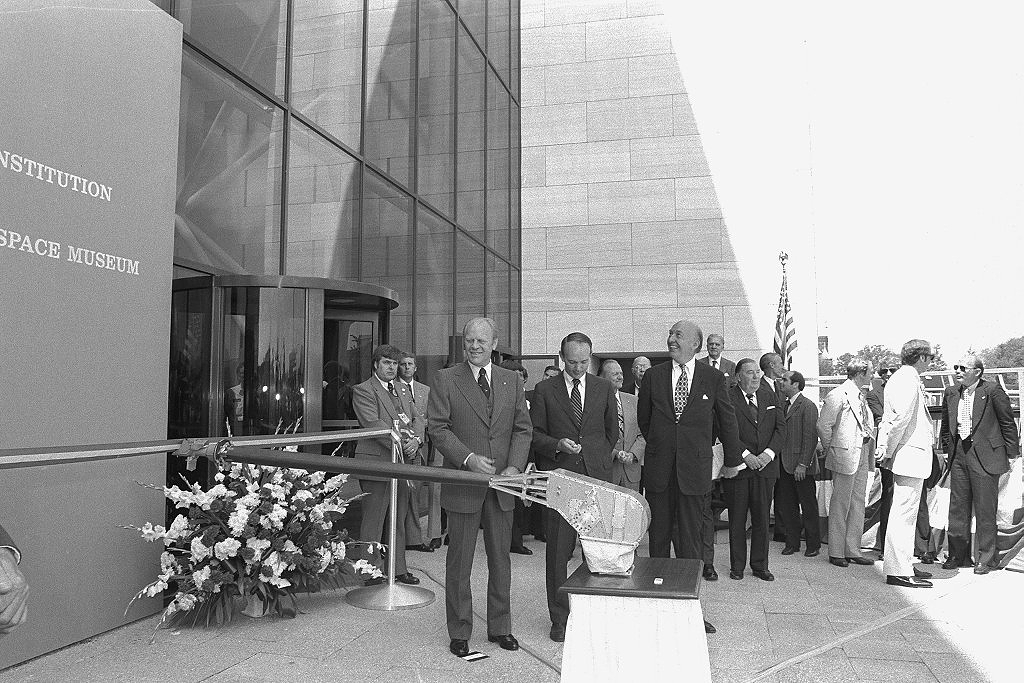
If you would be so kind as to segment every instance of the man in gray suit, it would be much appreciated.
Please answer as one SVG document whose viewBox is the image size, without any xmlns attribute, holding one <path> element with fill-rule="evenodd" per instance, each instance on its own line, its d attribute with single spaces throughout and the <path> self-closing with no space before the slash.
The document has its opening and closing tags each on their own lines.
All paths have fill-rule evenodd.
<svg viewBox="0 0 1024 683">
<path fill-rule="evenodd" d="M 734 382 L 735 370 L 735 363 L 721 356 L 724 349 L 724 336 L 717 334 L 709 334 L 706 341 L 708 355 L 702 358 L 697 361 L 706 364 L 720 371 L 729 378 L 730 385 Z"/>
<path fill-rule="evenodd" d="M 410 460 L 418 451 L 422 441 L 418 435 L 423 433 L 423 417 L 417 410 L 405 385 L 397 379 L 398 365 L 402 356 L 400 349 L 390 345 L 379 345 L 373 351 L 373 375 L 366 381 L 354 386 L 352 396 L 353 408 L 361 427 L 368 429 L 392 428 L 396 420 L 405 433 L 401 447 L 405 458 Z M 367 495 L 363 500 L 363 516 L 360 532 L 360 540 L 379 543 L 390 504 L 389 479 L 360 478 L 360 486 Z M 409 499 L 407 482 L 399 480 L 398 485 L 397 510 L 390 512 L 396 515 L 397 525 L 395 547 L 388 550 L 394 553 L 396 581 L 411 585 L 419 584 L 419 579 L 407 570 L 405 554 L 405 520 Z M 389 435 L 370 439 L 362 439 L 357 442 L 355 457 L 365 459 L 380 459 L 390 463 L 392 459 L 392 439 Z M 367 584 L 378 583 L 383 579 L 369 579 Z"/>
<path fill-rule="evenodd" d="M 786 546 L 781 554 L 791 555 L 800 549 L 801 527 L 806 538 L 806 556 L 813 557 L 820 553 L 820 529 L 815 480 L 817 472 L 817 449 L 819 441 L 817 431 L 818 407 L 802 393 L 805 387 L 805 379 L 800 372 L 786 371 L 778 386 L 785 398 L 783 408 L 786 421 L 786 435 L 781 456 L 780 478 L 777 486 L 788 523 L 786 530 Z"/>
<path fill-rule="evenodd" d="M 444 456 L 444 467 L 492 475 L 509 475 L 521 473 L 527 463 L 533 430 L 519 373 L 492 365 L 491 356 L 498 343 L 497 324 L 491 318 L 475 318 L 467 323 L 463 331 L 463 344 L 466 362 L 436 372 L 428 404 L 428 432 L 433 445 Z M 510 541 L 514 500 L 512 496 L 479 486 L 442 484 L 441 504 L 448 514 L 450 544 L 446 559 L 445 593 L 447 626 L 451 640 L 450 651 L 461 658 L 469 653 L 468 643 L 473 625 L 471 574 L 478 533 L 482 522 L 488 568 L 487 619 L 488 640 L 507 650 L 517 650 L 519 646 L 511 631 L 510 589 L 511 581 Z"/>
<path fill-rule="evenodd" d="M 639 430 L 637 419 L 637 397 L 621 391 L 624 381 L 624 372 L 616 360 L 606 360 L 602 365 L 600 376 L 612 383 L 616 391 L 619 431 L 619 438 L 614 446 L 615 458 L 613 462 L 610 483 L 638 491 L 646 447 L 646 442 Z"/>
<path fill-rule="evenodd" d="M 0 526 L 0 637 L 12 631 L 27 619 L 27 600 L 29 588 L 24 576 L 18 567 L 21 557 L 20 553 L 12 540 L 2 526 Z"/>
<path fill-rule="evenodd" d="M 404 520 L 406 549 L 423 552 L 433 552 L 435 547 L 425 544 L 420 526 L 420 518 L 429 511 L 428 524 L 428 539 L 440 538 L 440 484 L 410 481 L 408 482 L 409 502 L 406 516 Z M 416 435 L 420 441 L 418 452 L 408 462 L 419 465 L 432 465 L 429 461 L 430 448 L 425 438 L 425 414 L 430 388 L 415 379 L 417 369 L 416 356 L 410 352 L 404 352 L 398 368 L 398 378 L 407 390 L 411 400 L 417 411 L 424 419 L 419 422 L 420 428 Z M 425 493 L 430 494 L 426 501 L 421 501 Z M 434 507 L 435 501 L 437 507 L 435 515 Z"/>
</svg>

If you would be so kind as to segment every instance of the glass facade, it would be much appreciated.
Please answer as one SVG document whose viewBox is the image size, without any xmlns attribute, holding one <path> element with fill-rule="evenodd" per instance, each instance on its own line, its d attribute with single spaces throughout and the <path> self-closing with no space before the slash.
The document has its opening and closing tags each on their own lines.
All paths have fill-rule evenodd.
<svg viewBox="0 0 1024 683">
<path fill-rule="evenodd" d="M 228 0 L 212 3 L 196 0 L 154 0 L 183 24 L 184 32 L 174 263 L 190 273 L 317 277 L 381 285 L 395 291 L 400 306 L 391 312 L 390 342 L 420 354 L 423 379 L 447 359 L 451 342 L 468 318 L 485 313 L 500 321 L 502 347 L 518 354 L 521 335 L 519 201 L 519 0 Z M 295 358 L 271 358 L 263 348 L 245 353 L 234 338 L 222 354 L 240 366 L 286 368 Z M 283 394 L 280 406 L 268 404 L 267 421 L 292 419 Z M 296 310 L 279 321 L 291 331 Z"/>
</svg>

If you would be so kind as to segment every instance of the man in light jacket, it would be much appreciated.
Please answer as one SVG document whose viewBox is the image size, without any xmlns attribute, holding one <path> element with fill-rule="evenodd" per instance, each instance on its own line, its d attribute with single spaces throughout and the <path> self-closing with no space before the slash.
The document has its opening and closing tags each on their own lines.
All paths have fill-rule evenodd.
<svg viewBox="0 0 1024 683">
<path fill-rule="evenodd" d="M 870 472 L 874 472 L 874 422 L 865 398 L 865 389 L 869 387 L 873 372 L 869 361 L 857 358 L 847 365 L 847 380 L 828 394 L 818 418 L 817 429 L 826 458 L 824 466 L 833 473 L 833 491 L 829 506 L 829 562 L 835 566 L 846 567 L 850 564 L 871 565 L 873 560 L 863 557 L 860 549 L 864 523 L 866 487 Z"/>
</svg>

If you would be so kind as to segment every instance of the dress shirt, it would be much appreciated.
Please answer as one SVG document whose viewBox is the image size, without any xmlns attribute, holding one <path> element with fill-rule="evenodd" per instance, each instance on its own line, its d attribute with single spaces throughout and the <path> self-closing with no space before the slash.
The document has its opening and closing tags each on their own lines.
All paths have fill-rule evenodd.
<svg viewBox="0 0 1024 683">
<path fill-rule="evenodd" d="M 411 398 L 414 403 L 416 400 L 413 384 L 411 382 L 407 382 L 403 379 L 399 379 L 400 382 L 405 385 L 409 392 Z"/>
<path fill-rule="evenodd" d="M 743 391 L 744 400 L 748 402 L 752 402 L 756 408 L 758 405 L 756 390 L 748 397 L 749 392 Z M 762 454 L 768 456 L 769 462 L 775 459 L 775 452 L 770 448 L 765 448 Z M 754 454 L 748 449 L 744 449 L 741 457 L 745 457 L 747 455 L 754 455 L 756 458 L 758 454 Z M 746 462 L 741 462 L 736 469 L 737 472 L 747 468 Z M 746 405 L 743 409 L 747 409 Z"/>
<path fill-rule="evenodd" d="M 961 439 L 965 439 L 969 437 L 972 429 L 973 409 L 978 382 L 976 381 L 970 387 L 965 387 L 961 393 L 958 420 L 959 426 L 958 431 Z M 960 419 L 961 414 L 967 417 L 966 423 Z"/>
<path fill-rule="evenodd" d="M 579 388 L 581 403 L 581 408 L 585 408 L 585 398 L 586 390 L 585 392 L 587 373 L 585 373 L 579 380 Z M 571 400 L 574 378 L 567 372 L 563 371 L 563 376 L 568 394 Z"/>
<path fill-rule="evenodd" d="M 689 403 L 695 367 L 695 359 L 692 358 L 684 364 L 687 372 L 687 400 Z M 671 386 L 672 386 L 673 393 L 682 371 L 682 366 L 673 359 L 672 366 Z"/>
<path fill-rule="evenodd" d="M 491 377 L 492 364 L 490 361 L 483 367 L 488 384 L 493 392 L 493 383 Z M 468 365 L 474 380 L 478 382 L 479 374 L 481 368 L 467 361 L 467 365 Z M 468 469 L 468 460 L 474 453 L 468 454 L 463 462 L 462 469 Z"/>
<path fill-rule="evenodd" d="M 721 370 L 720 363 L 720 357 L 716 359 L 709 356 L 708 358 L 710 367 Z"/>
</svg>

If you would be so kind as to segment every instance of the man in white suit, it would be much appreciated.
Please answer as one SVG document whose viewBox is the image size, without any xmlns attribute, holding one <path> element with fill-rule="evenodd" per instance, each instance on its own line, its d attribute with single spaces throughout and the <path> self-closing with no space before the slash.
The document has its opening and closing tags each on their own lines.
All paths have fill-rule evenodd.
<svg viewBox="0 0 1024 683">
<path fill-rule="evenodd" d="M 646 443 L 643 436 L 640 432 L 637 420 L 637 397 L 621 391 L 624 381 L 624 373 L 619 363 L 614 360 L 606 360 L 602 366 L 600 376 L 611 381 L 615 388 L 618 406 L 619 438 L 614 447 L 615 458 L 613 462 L 610 483 L 637 491 L 639 490 L 640 477 L 646 448 Z"/>
<path fill-rule="evenodd" d="M 862 556 L 860 549 L 864 523 L 866 487 L 870 472 L 874 471 L 874 423 L 864 392 L 870 385 L 873 372 L 870 362 L 857 358 L 847 365 L 847 380 L 828 394 L 818 418 L 817 429 L 826 458 L 825 465 L 833 474 L 833 491 L 829 507 L 829 562 L 835 566 L 846 567 L 850 564 L 871 565 L 874 561 Z"/>
<path fill-rule="evenodd" d="M 890 377 L 885 389 L 883 416 L 879 425 L 877 441 L 878 464 L 890 470 L 894 476 L 894 489 L 884 549 L 884 571 L 888 584 L 906 587 L 930 588 L 933 584 L 926 580 L 931 574 L 913 568 L 914 535 L 923 482 L 932 471 L 933 445 L 932 427 L 927 408 L 927 402 L 920 376 L 935 356 L 928 340 L 912 339 L 904 344 L 901 351 L 902 366 Z"/>
</svg>

